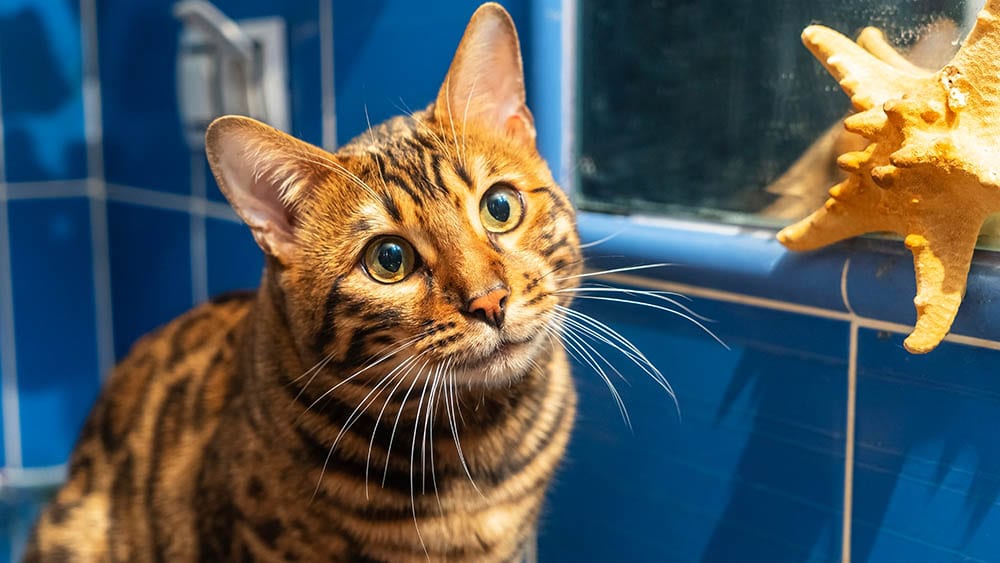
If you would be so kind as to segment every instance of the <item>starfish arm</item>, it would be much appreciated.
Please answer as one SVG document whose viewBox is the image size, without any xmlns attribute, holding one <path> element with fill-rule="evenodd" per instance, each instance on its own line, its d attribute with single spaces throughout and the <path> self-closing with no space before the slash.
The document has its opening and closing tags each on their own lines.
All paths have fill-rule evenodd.
<svg viewBox="0 0 1000 563">
<path fill-rule="evenodd" d="M 857 178 L 850 178 L 830 189 L 831 198 L 820 208 L 807 217 L 781 230 L 777 235 L 778 240 L 789 249 L 799 251 L 813 250 L 839 241 L 870 232 L 888 230 L 881 217 L 869 210 L 878 202 L 875 197 L 864 197 L 857 193 Z"/>
<path fill-rule="evenodd" d="M 980 217 L 936 217 L 933 223 L 926 221 L 921 234 L 909 234 L 904 241 L 913 254 L 916 278 L 917 292 L 914 302 L 917 318 L 914 330 L 904 342 L 905 348 L 912 353 L 926 353 L 934 349 L 949 332 L 965 293 L 968 274 L 978 234 L 984 218 Z"/>
<path fill-rule="evenodd" d="M 813 25 L 806 28 L 802 34 L 803 43 L 824 66 L 850 97 L 855 109 L 866 110 L 881 104 L 890 98 L 897 97 L 920 77 L 910 75 L 881 60 L 845 36 L 824 26 Z"/>
<path fill-rule="evenodd" d="M 866 27 L 859 35 L 856 43 L 881 60 L 905 72 L 915 75 L 930 75 L 931 73 L 915 65 L 905 58 L 887 41 L 883 32 L 877 28 L 873 27 Z"/>
</svg>

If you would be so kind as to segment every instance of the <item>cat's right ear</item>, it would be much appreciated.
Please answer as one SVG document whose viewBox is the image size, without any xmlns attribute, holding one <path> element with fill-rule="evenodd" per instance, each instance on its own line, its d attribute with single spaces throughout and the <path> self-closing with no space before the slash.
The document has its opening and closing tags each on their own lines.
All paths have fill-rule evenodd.
<svg viewBox="0 0 1000 563">
<path fill-rule="evenodd" d="M 318 185 L 330 170 L 332 156 L 315 147 L 253 119 L 239 116 L 223 116 L 211 123 L 206 132 L 206 153 L 214 175 L 221 190 L 237 213 L 250 228 L 256 241 L 263 251 L 285 264 L 293 259 L 296 250 L 294 231 L 297 222 L 296 209 L 312 187 Z"/>
</svg>

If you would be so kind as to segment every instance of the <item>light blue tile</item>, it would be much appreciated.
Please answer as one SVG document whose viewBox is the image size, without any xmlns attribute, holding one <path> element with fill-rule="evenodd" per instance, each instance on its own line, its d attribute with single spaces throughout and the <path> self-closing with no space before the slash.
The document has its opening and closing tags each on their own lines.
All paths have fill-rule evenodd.
<svg viewBox="0 0 1000 563">
<path fill-rule="evenodd" d="M 1000 352 L 945 343 L 926 356 L 909 355 L 902 347 L 903 336 L 862 329 L 859 335 L 859 373 L 857 391 L 857 434 L 852 543 L 852 559 L 859 561 L 993 561 L 1000 552 L 1000 503 L 1000 454 L 992 421 L 1000 419 L 1000 379 L 996 378 Z"/>
<path fill-rule="evenodd" d="M 682 415 L 679 421 L 668 396 L 635 368 L 623 370 L 631 385 L 616 380 L 632 419 L 633 433 L 627 430 L 607 389 L 592 371 L 578 365 L 575 374 L 581 394 L 580 414 L 567 459 L 557 478 L 543 522 L 540 543 L 542 561 L 706 561 L 840 561 L 840 547 L 848 330 L 843 323 L 697 299 L 691 305 L 697 312 L 715 319 L 711 326 L 733 349 L 728 351 L 691 324 L 677 317 L 610 304 L 578 307 L 603 320 L 632 341 L 664 372 L 676 391 Z M 626 367 L 627 361 L 609 353 L 617 365 Z"/>
<path fill-rule="evenodd" d="M 77 3 L 64 1 L 36 2 L 21 0 L 0 2 L 0 89 L 3 93 L 3 125 L 6 180 L 14 182 L 59 180 L 81 178 L 87 176 L 82 92 L 81 35 Z"/>
<path fill-rule="evenodd" d="M 263 254 L 253 239 L 248 227 L 241 223 L 209 218 L 206 225 L 209 294 L 213 296 L 229 291 L 256 288 L 259 284 L 263 267 Z"/>
<path fill-rule="evenodd" d="M 100 381 L 97 369 L 94 296 L 89 205 L 85 198 L 58 200 L 30 200 L 10 202 L 12 259 L 22 454 L 25 467 L 58 465 L 65 461 L 85 416 L 98 392 Z"/>
<path fill-rule="evenodd" d="M 121 358 L 139 337 L 188 310 L 192 305 L 192 285 L 189 217 L 185 213 L 128 204 L 109 202 L 108 207 L 109 235 L 112 284 L 112 300 L 116 357 Z"/>
</svg>

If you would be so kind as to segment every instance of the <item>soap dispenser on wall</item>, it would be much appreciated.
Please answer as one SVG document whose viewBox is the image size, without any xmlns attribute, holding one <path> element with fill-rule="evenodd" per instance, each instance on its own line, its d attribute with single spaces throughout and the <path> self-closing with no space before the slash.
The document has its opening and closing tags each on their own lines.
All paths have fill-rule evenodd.
<svg viewBox="0 0 1000 563">
<path fill-rule="evenodd" d="M 212 4 L 201 0 L 185 0 L 174 4 L 174 15 L 183 23 L 177 58 L 177 87 L 179 111 L 187 142 L 192 149 L 203 148 L 205 130 L 210 122 L 217 117 L 228 114 L 246 115 L 267 123 L 281 130 L 289 131 L 289 119 L 285 23 L 279 16 L 233 21 Z"/>
</svg>

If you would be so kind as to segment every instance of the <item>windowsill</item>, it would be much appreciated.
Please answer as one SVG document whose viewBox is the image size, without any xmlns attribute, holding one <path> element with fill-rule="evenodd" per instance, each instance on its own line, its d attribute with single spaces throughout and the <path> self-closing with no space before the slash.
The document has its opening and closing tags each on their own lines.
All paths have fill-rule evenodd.
<svg viewBox="0 0 1000 563">
<path fill-rule="evenodd" d="M 670 266 L 628 272 L 628 276 L 664 283 L 681 290 L 699 288 L 702 295 L 711 298 L 714 292 L 733 300 L 751 303 L 765 303 L 801 313 L 845 319 L 858 318 L 912 327 L 915 317 L 913 301 L 915 290 L 912 256 L 899 241 L 865 237 L 844 242 L 813 252 L 799 253 L 786 250 L 774 237 L 775 231 L 684 220 L 618 216 L 580 212 L 579 227 L 583 243 L 611 238 L 585 250 L 591 269 L 619 268 L 652 263 L 666 263 Z M 952 335 L 1000 343 L 1000 312 L 994 304 L 1000 301 L 1000 252 L 977 250 L 969 276 L 967 294 L 952 329 Z"/>
</svg>

